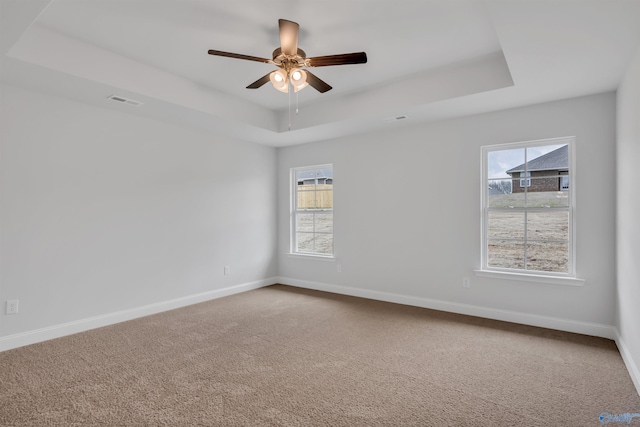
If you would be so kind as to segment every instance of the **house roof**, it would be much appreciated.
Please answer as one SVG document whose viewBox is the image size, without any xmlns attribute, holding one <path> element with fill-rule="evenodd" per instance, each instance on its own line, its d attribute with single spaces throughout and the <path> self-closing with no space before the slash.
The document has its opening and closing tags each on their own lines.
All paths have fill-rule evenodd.
<svg viewBox="0 0 640 427">
<path fill-rule="evenodd" d="M 297 171 L 296 178 L 298 181 L 303 180 L 308 180 L 318 178 L 333 178 L 332 173 L 332 169 L 329 168 L 325 169 L 312 170 L 302 171 Z"/>
<path fill-rule="evenodd" d="M 528 171 L 553 170 L 561 170 L 568 169 L 568 145 L 563 145 L 562 147 L 531 160 L 526 163 Z M 505 172 L 510 175 L 515 172 L 521 172 L 525 170 L 525 162 L 524 163 Z"/>
</svg>

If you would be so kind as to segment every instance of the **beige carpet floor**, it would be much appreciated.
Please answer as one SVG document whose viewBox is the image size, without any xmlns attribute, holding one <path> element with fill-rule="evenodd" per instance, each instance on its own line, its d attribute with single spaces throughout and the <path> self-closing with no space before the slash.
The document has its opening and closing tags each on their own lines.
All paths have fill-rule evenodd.
<svg viewBox="0 0 640 427">
<path fill-rule="evenodd" d="M 640 413 L 640 400 L 614 342 L 598 338 L 277 285 L 0 353 L 0 426 L 352 426 L 599 426 L 599 413 Z M 637 417 L 630 425 L 640 424 Z"/>
</svg>

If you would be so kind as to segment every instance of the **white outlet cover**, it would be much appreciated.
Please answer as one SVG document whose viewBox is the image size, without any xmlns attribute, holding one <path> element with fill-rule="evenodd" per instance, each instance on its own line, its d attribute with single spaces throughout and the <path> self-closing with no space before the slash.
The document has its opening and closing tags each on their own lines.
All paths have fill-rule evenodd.
<svg viewBox="0 0 640 427">
<path fill-rule="evenodd" d="M 17 314 L 19 306 L 18 305 L 19 301 L 17 300 L 7 300 L 6 305 L 6 314 Z"/>
</svg>

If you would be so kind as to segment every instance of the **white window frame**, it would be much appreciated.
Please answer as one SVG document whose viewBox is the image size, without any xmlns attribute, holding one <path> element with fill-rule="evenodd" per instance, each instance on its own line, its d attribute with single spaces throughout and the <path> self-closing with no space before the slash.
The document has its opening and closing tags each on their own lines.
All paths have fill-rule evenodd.
<svg viewBox="0 0 640 427">
<path fill-rule="evenodd" d="M 520 172 L 520 187 L 530 187 L 531 185 L 531 181 L 530 176 L 531 178 L 531 173 L 532 172 L 529 171 L 525 172 Z"/>
<path fill-rule="evenodd" d="M 332 187 L 335 180 L 333 166 L 332 164 L 326 164 L 322 165 L 316 165 L 301 167 L 291 168 L 290 172 L 291 194 L 290 237 L 290 255 L 333 260 L 335 255 L 335 241 L 332 245 L 332 250 L 331 254 L 315 252 L 304 252 L 298 251 L 297 232 L 297 212 L 309 213 L 314 212 L 330 212 L 333 214 L 334 209 L 316 209 L 299 211 L 297 206 L 298 200 L 298 188 L 297 173 L 303 171 L 307 171 L 323 169 L 331 169 L 332 173 Z M 313 234 L 330 234 L 328 233 L 316 232 L 314 229 Z M 334 239 L 334 232 L 332 232 L 332 242 Z M 332 216 L 333 223 L 333 215 Z"/>
<path fill-rule="evenodd" d="M 481 210 L 482 214 L 481 225 L 481 269 L 474 272 L 478 276 L 535 282 L 581 286 L 585 281 L 576 277 L 575 198 L 576 193 L 575 176 L 575 137 L 556 138 L 485 146 L 481 147 Z M 490 152 L 504 150 L 552 145 L 564 145 L 568 145 L 569 159 L 569 169 L 568 174 L 571 185 L 569 189 L 569 205 L 566 209 L 569 216 L 569 237 L 568 272 L 550 272 L 533 270 L 492 267 L 488 266 L 488 213 L 490 209 L 488 205 L 488 184 L 489 180 L 488 173 L 488 156 Z M 512 208 L 527 211 L 549 208 L 528 208 Z M 524 163 L 529 162 L 525 155 Z M 524 240 L 526 249 L 526 232 Z"/>
<path fill-rule="evenodd" d="M 560 177 L 560 183 L 559 188 L 560 186 L 560 191 L 569 191 L 570 189 L 570 179 L 568 174 L 563 175 L 561 172 Z M 566 186 L 562 183 L 565 182 L 566 182 Z"/>
</svg>

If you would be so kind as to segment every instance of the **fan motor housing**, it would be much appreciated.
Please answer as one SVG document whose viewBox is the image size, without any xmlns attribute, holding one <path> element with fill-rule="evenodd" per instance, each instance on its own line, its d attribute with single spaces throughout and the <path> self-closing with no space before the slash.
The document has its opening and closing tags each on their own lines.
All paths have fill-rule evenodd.
<svg viewBox="0 0 640 427">
<path fill-rule="evenodd" d="M 289 56 L 282 53 L 281 48 L 277 48 L 272 52 L 273 63 L 278 66 L 288 71 L 294 68 L 299 68 L 305 66 L 306 54 L 303 50 L 298 48 L 296 56 Z"/>
</svg>

